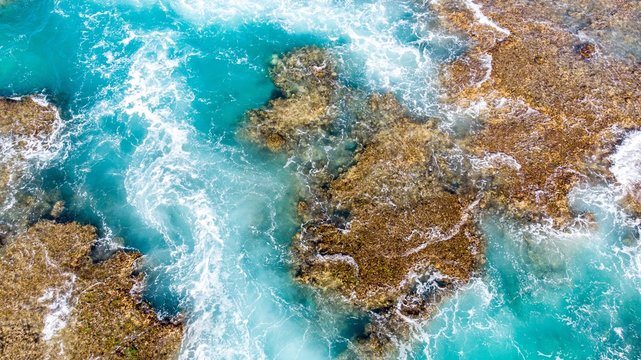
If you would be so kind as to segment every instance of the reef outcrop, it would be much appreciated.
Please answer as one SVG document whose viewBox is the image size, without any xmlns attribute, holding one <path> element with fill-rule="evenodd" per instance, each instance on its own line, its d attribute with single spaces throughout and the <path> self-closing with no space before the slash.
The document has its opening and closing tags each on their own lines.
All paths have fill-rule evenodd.
<svg viewBox="0 0 641 360">
<path fill-rule="evenodd" d="M 60 119 L 57 109 L 40 96 L 16 98 L 0 98 L 0 210 L 0 243 L 11 233 L 23 228 L 37 219 L 50 213 L 53 205 L 56 201 L 55 197 L 37 190 L 33 185 L 33 170 L 55 154 L 59 146 L 56 136 L 57 129 L 60 125 Z"/>
<path fill-rule="evenodd" d="M 484 260 L 483 244 L 475 226 L 475 216 L 480 200 L 478 193 L 467 178 L 470 164 L 459 156 L 463 151 L 449 135 L 439 129 L 434 120 L 413 121 L 392 94 L 366 94 L 340 85 L 335 78 L 321 86 L 324 93 L 342 95 L 338 97 L 327 97 L 319 112 L 327 116 L 322 122 L 310 121 L 294 123 L 287 116 L 275 118 L 255 117 L 259 113 L 272 112 L 279 113 L 279 106 L 288 109 L 294 101 L 303 101 L 282 84 L 299 83 L 298 76 L 291 81 L 283 81 L 291 75 L 277 65 L 272 70 L 272 75 L 286 97 L 277 103 L 273 101 L 264 109 L 250 112 L 248 119 L 250 138 L 269 146 L 269 136 L 252 136 L 251 129 L 259 128 L 262 120 L 270 129 L 291 127 L 290 134 L 296 134 L 294 144 L 282 147 L 297 161 L 302 188 L 298 211 L 303 223 L 301 230 L 295 237 L 292 246 L 295 262 L 295 276 L 301 282 L 323 290 L 327 294 L 341 297 L 347 304 L 376 314 L 352 352 L 357 356 L 378 356 L 393 353 L 393 338 L 408 336 L 409 328 L 406 318 L 424 319 L 446 294 L 467 281 L 479 270 Z M 277 64 L 297 59 L 294 74 L 311 74 L 317 63 L 334 63 L 329 54 L 319 52 L 314 48 L 304 48 L 286 55 Z M 329 159 L 337 153 L 322 153 L 327 148 L 338 148 L 341 156 L 349 159 L 334 167 Z M 313 86 L 318 80 L 304 82 Z M 343 151 L 344 144 L 348 144 L 349 151 Z M 307 106 L 302 106 L 299 111 L 306 111 Z M 314 61 L 305 60 L 310 54 Z M 326 60 L 317 60 L 321 54 Z"/>
<path fill-rule="evenodd" d="M 23 98 L 0 98 L 0 134 L 4 136 L 22 137 L 29 136 L 41 137 L 46 136 L 52 133 L 54 129 L 54 124 L 58 114 L 57 110 L 41 98 L 37 97 L 25 97 Z"/>
<path fill-rule="evenodd" d="M 578 183 L 611 180 L 607 164 L 607 156 L 626 131 L 641 127 L 641 88 L 638 81 L 641 69 L 637 60 L 630 56 L 624 57 L 610 49 L 611 43 L 604 31 L 607 27 L 626 26 L 634 29 L 629 20 L 638 15 L 638 4 L 613 1 L 569 1 L 557 3 L 492 1 L 439 1 L 434 6 L 443 17 L 445 24 L 468 35 L 473 43 L 472 49 L 464 56 L 444 68 L 442 79 L 451 105 L 458 107 L 481 105 L 480 129 L 465 139 L 465 146 L 478 157 L 501 156 L 506 166 L 494 167 L 494 174 L 487 174 L 496 181 L 490 204 L 508 210 L 513 216 L 539 221 L 550 219 L 557 226 L 567 226 L 574 217 L 567 201 L 568 192 Z"/>
<path fill-rule="evenodd" d="M 331 209 L 329 218 L 319 217 L 306 223 L 296 240 L 296 256 L 303 261 L 299 269 L 299 279 L 319 287 L 336 289 L 353 303 L 369 310 L 389 308 L 403 295 L 408 293 L 414 285 L 411 278 L 412 274 L 439 273 L 443 284 L 460 281 L 464 283 L 477 268 L 482 251 L 481 243 L 473 228 L 473 212 L 478 202 L 472 192 L 462 186 L 462 164 L 448 164 L 449 154 L 459 151 L 454 144 L 431 123 L 416 123 L 402 119 L 395 125 L 376 135 L 371 144 L 366 146 L 355 164 L 331 182 L 327 191 L 327 206 Z"/>
<path fill-rule="evenodd" d="M 131 359 L 169 359 L 174 357 L 181 343 L 182 327 L 179 321 L 169 322 L 159 320 L 151 307 L 143 301 L 140 292 L 144 286 L 144 274 L 136 269 L 140 253 L 117 250 L 106 260 L 97 262 L 90 256 L 97 239 L 96 228 L 71 222 L 63 224 L 41 218 L 58 219 L 64 211 L 64 203 L 52 195 L 42 191 L 33 182 L 32 172 L 39 162 L 53 156 L 57 145 L 55 137 L 59 116 L 55 107 L 38 97 L 26 97 L 18 99 L 0 99 L 0 135 L 2 150 L 0 158 L 0 172 L 3 180 L 0 184 L 0 271 L 3 275 L 0 279 L 0 358 L 15 359 L 86 359 L 90 358 Z"/>
<path fill-rule="evenodd" d="M 274 57 L 270 74 L 275 84 L 280 90 L 284 97 L 273 99 L 266 108 L 249 112 L 248 117 L 248 124 L 246 128 L 247 136 L 266 145 L 270 150 L 292 149 L 306 130 L 318 130 L 329 124 L 332 119 L 332 99 L 335 95 L 337 78 L 334 61 L 324 50 L 316 47 L 309 47 L 281 58 Z"/>
<path fill-rule="evenodd" d="M 95 264 L 90 256 L 91 248 L 96 240 L 96 230 L 91 226 L 83 226 L 76 223 L 59 224 L 49 221 L 40 221 L 24 232 L 11 238 L 0 251 L 0 268 L 3 275 L 0 279 L 0 333 L 0 356 L 4 358 L 21 359 L 57 358 L 62 359 L 115 358 L 138 359 L 168 359 L 174 356 L 180 344 L 182 333 L 182 325 L 160 322 L 151 308 L 142 301 L 135 289 L 140 289 L 144 278 L 142 274 L 135 271 L 135 263 L 140 254 L 133 252 L 117 251 L 107 260 Z"/>
<path fill-rule="evenodd" d="M 640 12 L 636 3 L 599 0 L 564 1 L 560 3 L 452 0 L 430 2 L 446 29 L 469 36 L 471 46 L 465 54 L 442 68 L 443 112 L 473 109 L 479 114 L 473 125 L 460 131 L 440 127 L 438 120 L 413 119 L 390 94 L 367 94 L 340 86 L 332 66 L 330 75 L 315 72 L 320 64 L 334 64 L 327 53 L 312 47 L 297 50 L 276 61 L 271 73 L 285 97 L 249 114 L 248 127 L 250 138 L 276 151 L 284 149 L 298 166 L 303 190 L 298 207 L 303 226 L 292 242 L 296 279 L 342 298 L 346 303 L 373 313 L 372 322 L 354 350 L 357 357 L 379 357 L 394 353 L 395 336 L 406 337 L 410 327 L 406 319 L 426 319 L 443 297 L 481 271 L 484 260 L 484 242 L 477 226 L 481 214 L 489 212 L 526 222 L 545 222 L 557 228 L 570 227 L 581 214 L 575 214 L 568 201 L 571 190 L 579 184 L 610 183 L 616 180 L 609 171 L 609 155 L 629 130 L 641 128 L 641 68 L 632 43 L 628 52 L 613 44 L 611 29 L 634 28 Z M 331 166 L 330 154 L 317 150 L 332 141 L 335 148 L 352 144 L 340 166 Z M 313 86 L 319 83 L 322 95 L 304 99 L 285 84 L 302 84 L 303 93 L 314 93 Z M 621 201 L 631 212 L 638 211 L 638 196 L 630 194 Z"/>
</svg>

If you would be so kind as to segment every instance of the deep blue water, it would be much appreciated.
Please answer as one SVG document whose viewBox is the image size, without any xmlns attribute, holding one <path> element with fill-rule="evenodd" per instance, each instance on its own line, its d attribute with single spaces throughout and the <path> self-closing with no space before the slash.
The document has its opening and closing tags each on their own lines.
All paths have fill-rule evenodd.
<svg viewBox="0 0 641 360">
<path fill-rule="evenodd" d="M 237 137 L 245 111 L 265 105 L 275 91 L 267 72 L 272 56 L 312 43 L 329 48 L 339 59 L 343 83 L 366 90 L 393 91 L 414 114 L 444 116 L 436 98 L 438 65 L 463 52 L 465 41 L 439 29 L 431 14 L 415 1 L 190 0 L 70 1 L 18 0 L 0 10 L 0 96 L 42 93 L 61 108 L 65 124 L 62 130 L 63 149 L 38 174 L 45 189 L 59 191 L 67 205 L 66 217 L 98 226 L 103 240 L 143 251 L 148 275 L 147 299 L 164 314 L 187 313 L 187 327 L 181 358 L 311 359 L 336 357 L 362 329 L 365 315 L 343 313 L 325 304 L 291 280 L 288 246 L 299 225 L 294 217 L 295 175 L 283 155 L 272 155 Z M 434 320 L 418 326 L 416 334 L 402 354 L 411 358 L 456 359 L 561 358 L 565 359 L 640 358 L 641 337 L 641 260 L 635 240 L 636 223 L 594 199 L 616 196 L 615 190 L 588 190 L 577 206 L 589 207 L 598 214 L 602 227 L 560 235 L 544 228 L 521 229 L 488 216 L 485 228 L 488 238 L 488 271 L 444 304 Z"/>
</svg>

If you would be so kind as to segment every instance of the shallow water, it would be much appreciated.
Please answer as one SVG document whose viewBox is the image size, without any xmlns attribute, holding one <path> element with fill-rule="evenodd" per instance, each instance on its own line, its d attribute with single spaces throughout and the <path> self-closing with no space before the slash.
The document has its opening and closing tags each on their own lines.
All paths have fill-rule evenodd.
<svg viewBox="0 0 641 360">
<path fill-rule="evenodd" d="M 148 278 L 147 299 L 164 314 L 187 313 L 187 330 L 181 353 L 182 359 L 245 358 L 315 359 L 336 357 L 347 347 L 351 338 L 362 331 L 365 315 L 346 313 L 319 302 L 311 291 L 292 282 L 287 248 L 298 225 L 294 216 L 296 175 L 283 156 L 270 155 L 235 136 L 246 110 L 264 105 L 276 90 L 266 73 L 272 56 L 310 43 L 327 47 L 338 57 L 344 84 L 370 91 L 393 91 L 416 115 L 435 115 L 452 121 L 436 101 L 438 65 L 460 54 L 466 42 L 442 30 L 419 2 L 398 0 L 340 1 L 319 0 L 241 1 L 218 0 L 42 1 L 18 0 L 0 10 L 0 96 L 42 93 L 61 108 L 66 120 L 60 136 L 64 146 L 49 160 L 34 167 L 39 185 L 60 193 L 67 203 L 67 218 L 98 225 L 104 242 L 128 246 L 143 251 Z M 577 230 L 576 234 L 556 234 L 544 229 L 519 229 L 488 216 L 485 228 L 489 240 L 487 272 L 447 301 L 433 321 L 418 325 L 414 340 L 405 346 L 403 356 L 414 358 L 638 358 L 641 354 L 641 258 L 636 245 L 636 224 L 608 206 L 617 192 L 611 189 L 590 189 L 577 194 L 577 207 L 588 207 L 598 213 L 599 231 Z"/>
<path fill-rule="evenodd" d="M 615 190 L 604 188 L 585 188 L 574 191 L 574 203 L 576 210 L 593 212 L 597 217 L 598 228 L 583 224 L 576 227 L 574 231 L 561 233 L 542 226 L 523 227 L 506 221 L 487 218 L 483 227 L 488 240 L 488 261 L 486 274 L 468 285 L 443 305 L 438 314 L 419 336 L 422 353 L 427 359 L 454 358 L 484 358 L 621 359 L 638 359 L 641 355 L 641 273 L 638 237 L 638 220 L 628 218 L 612 205 L 618 195 Z"/>
</svg>

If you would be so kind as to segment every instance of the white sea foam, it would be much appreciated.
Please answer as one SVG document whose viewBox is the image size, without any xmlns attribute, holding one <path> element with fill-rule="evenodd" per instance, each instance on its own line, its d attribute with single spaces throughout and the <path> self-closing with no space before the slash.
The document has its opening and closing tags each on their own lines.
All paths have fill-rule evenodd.
<svg viewBox="0 0 641 360">
<path fill-rule="evenodd" d="M 474 15 L 476 19 L 480 24 L 488 26 L 506 35 L 510 35 L 511 33 L 507 28 L 502 27 L 495 22 L 490 19 L 483 13 L 479 4 L 477 4 L 471 0 L 465 0 L 465 3 L 468 8 Z"/>
<path fill-rule="evenodd" d="M 620 184 L 624 187 L 628 187 L 641 182 L 641 131 L 634 131 L 628 135 L 624 141 L 618 146 L 615 152 L 610 158 L 612 164 L 610 170 Z"/>
<path fill-rule="evenodd" d="M 484 76 L 475 86 L 479 87 L 486 82 L 491 78 L 491 74 L 493 69 L 492 65 L 493 59 L 491 55 L 487 54 L 484 54 L 480 56 L 481 63 L 485 66 L 486 72 Z"/>
<path fill-rule="evenodd" d="M 347 264 L 353 268 L 356 276 L 358 276 L 360 271 L 358 264 L 353 257 L 345 254 L 334 254 L 330 255 L 317 255 L 316 257 L 319 261 L 324 262 L 342 262 Z"/>
<path fill-rule="evenodd" d="M 437 312 L 429 322 L 424 323 L 413 332 L 414 339 L 423 346 L 423 354 L 428 359 L 436 359 L 433 349 L 436 345 L 449 337 L 453 337 L 470 330 L 484 333 L 486 337 L 508 340 L 511 336 L 508 332 L 507 326 L 503 326 L 494 319 L 485 316 L 502 303 L 501 297 L 497 292 L 494 284 L 485 279 L 475 278 L 461 288 L 448 300 L 446 305 L 439 308 Z M 426 326 L 435 323 L 439 325 L 436 331 L 427 330 Z"/>
<path fill-rule="evenodd" d="M 223 253 L 226 246 L 221 229 L 227 215 L 216 206 L 221 200 L 211 196 L 223 196 L 215 191 L 217 185 L 209 170 L 218 168 L 225 172 L 224 158 L 205 145 L 189 122 L 189 112 L 194 96 L 178 70 L 194 53 L 176 46 L 179 34 L 168 31 L 135 34 L 136 41 L 142 42 L 140 49 L 133 55 L 127 80 L 123 88 L 124 96 L 115 98 L 119 102 L 96 105 L 96 114 L 101 114 L 108 108 L 115 108 L 118 113 L 124 114 L 122 121 L 136 121 L 146 127 L 146 134 L 135 151 L 125 177 L 126 198 L 147 224 L 161 234 L 171 254 L 171 263 L 161 271 L 171 274 L 172 289 L 183 298 L 189 314 L 181 355 L 185 359 L 238 358 L 259 358 L 262 351 L 251 338 L 245 326 L 245 314 L 231 298 L 223 283 L 227 275 L 223 267 Z M 186 226 L 177 226 L 173 218 Z"/>
<path fill-rule="evenodd" d="M 419 234 L 420 237 L 426 238 L 427 241 L 416 247 L 407 251 L 402 255 L 406 257 L 424 250 L 430 245 L 440 242 L 450 240 L 460 232 L 462 228 L 468 221 L 471 213 L 476 210 L 480 201 L 480 198 L 478 198 L 468 206 L 463 213 L 459 221 L 450 228 L 445 231 L 441 229 L 432 229 L 432 231 L 424 235 Z"/>
<path fill-rule="evenodd" d="M 397 94 L 410 109 L 418 113 L 433 113 L 436 109 L 434 98 L 436 93 L 438 73 L 431 56 L 430 47 L 450 47 L 461 40 L 432 26 L 425 6 L 411 1 L 395 1 L 389 0 L 336 2 L 327 0 L 304 1 L 298 0 L 239 1 L 223 0 L 170 0 L 162 3 L 198 27 L 207 27 L 215 24 L 225 26 L 232 29 L 248 23 L 271 23 L 293 34 L 313 34 L 321 36 L 335 44 L 332 48 L 347 72 L 364 76 L 367 86 L 379 91 L 391 91 Z M 140 1 L 131 4 L 140 7 Z"/>
<path fill-rule="evenodd" d="M 51 341 L 57 333 L 65 327 L 72 310 L 70 302 L 71 296 L 73 292 L 76 279 L 75 275 L 71 273 L 65 275 L 69 278 L 68 279 L 62 288 L 48 288 L 45 292 L 38 300 L 38 302 L 50 303 L 48 305 L 49 312 L 46 315 L 44 321 L 44 326 L 42 332 L 42 338 L 46 341 Z"/>
<path fill-rule="evenodd" d="M 505 166 L 509 167 L 517 171 L 521 170 L 521 166 L 515 158 L 507 154 L 500 152 L 495 153 L 491 153 L 485 154 L 482 158 L 476 157 L 471 157 L 470 162 L 475 170 L 478 171 L 485 169 L 496 169 Z"/>
</svg>

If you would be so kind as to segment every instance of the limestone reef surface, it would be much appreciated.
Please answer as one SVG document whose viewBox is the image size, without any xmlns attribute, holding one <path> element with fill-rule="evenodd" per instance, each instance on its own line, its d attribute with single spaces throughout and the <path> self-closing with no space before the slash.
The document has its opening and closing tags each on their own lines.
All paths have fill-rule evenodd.
<svg viewBox="0 0 641 360">
<path fill-rule="evenodd" d="M 324 50 L 314 47 L 304 49 L 305 56 L 290 56 L 282 58 L 275 57 L 272 62 L 272 67 L 270 73 L 275 84 L 283 92 L 284 97 L 272 100 L 265 109 L 249 112 L 248 117 L 249 124 L 245 129 L 249 137 L 265 139 L 265 144 L 271 149 L 276 151 L 282 148 L 291 148 L 297 140 L 298 132 L 310 129 L 318 129 L 330 123 L 332 119 L 332 110 L 331 105 L 336 94 L 336 87 L 337 76 L 333 59 L 327 56 Z"/>
<path fill-rule="evenodd" d="M 298 49 L 276 61 L 271 73 L 284 95 L 264 108 L 250 112 L 245 135 L 273 151 L 285 151 L 297 164 L 302 184 L 298 209 L 303 224 L 292 245 L 296 279 L 357 308 L 371 312 L 373 318 L 364 335 L 345 357 L 394 357 L 398 341 L 409 337 L 413 320 L 426 319 L 444 297 L 482 271 L 484 262 L 484 242 L 478 223 L 484 214 L 492 213 L 526 223 L 545 223 L 561 230 L 576 226 L 578 220 L 591 220 L 590 214 L 576 214 L 568 201 L 572 189 L 579 185 L 616 182 L 609 170 L 611 154 L 628 132 L 641 126 L 641 87 L 638 80 L 641 72 L 637 55 L 614 47 L 608 29 L 638 30 L 638 4 L 613 1 L 567 1 L 559 3 L 451 0 L 431 2 L 431 8 L 439 14 L 443 26 L 470 38 L 470 48 L 462 57 L 442 67 L 442 113 L 455 115 L 471 108 L 477 112 L 476 121 L 463 131 L 446 125 L 439 119 L 415 119 L 389 94 L 366 94 L 339 84 L 333 64 L 330 52 L 315 48 Z M 301 84 L 307 94 L 315 84 L 321 84 L 324 100 L 301 105 L 302 98 L 282 85 Z M 631 186 L 621 203 L 633 214 L 638 213 L 638 186 Z M 333 164 L 331 149 L 343 149 L 339 167 Z M 298 74 L 290 82 L 282 80 L 291 74 Z M 269 138 L 278 133 L 278 142 Z"/>
<path fill-rule="evenodd" d="M 54 124 L 55 120 L 58 115 L 56 109 L 45 102 L 43 98 L 39 97 L 27 97 L 23 98 L 0 98 L 0 133 L 4 135 L 23 136 L 41 136 L 53 132 Z"/>
<path fill-rule="evenodd" d="M 307 259 L 301 270 L 305 281 L 322 286 L 330 286 L 350 295 L 352 301 L 368 309 L 377 309 L 392 306 L 398 297 L 407 291 L 403 286 L 390 286 L 402 283 L 411 273 L 439 272 L 444 278 L 467 280 L 479 261 L 469 249 L 481 250 L 479 240 L 471 227 L 470 211 L 474 208 L 475 200 L 471 193 L 457 187 L 457 175 L 443 174 L 443 171 L 455 171 L 444 160 L 448 151 L 456 151 L 450 141 L 431 124 L 417 124 L 403 119 L 398 124 L 378 134 L 362 153 L 356 164 L 332 182 L 329 188 L 329 204 L 343 221 L 320 219 L 307 223 L 300 235 L 299 255 Z M 317 253 L 306 254 L 312 243 Z M 411 287 L 409 280 L 406 286 Z"/>
<path fill-rule="evenodd" d="M 31 97 L 0 98 L 0 243 L 12 232 L 25 227 L 30 223 L 50 212 L 56 201 L 54 194 L 46 194 L 37 190 L 33 174 L 36 169 L 56 154 L 60 146 L 60 142 L 57 136 L 61 121 L 57 110 L 41 96 L 29 96 Z"/>
<path fill-rule="evenodd" d="M 0 135 L 5 146 L 2 156 L 3 171 L 9 173 L 11 180 L 0 184 L 0 195 L 13 194 L 16 200 L 3 207 L 3 219 L 12 226 L 3 226 L 2 241 L 0 248 L 0 321 L 0 357 L 10 359 L 86 359 L 90 358 L 129 359 L 169 359 L 175 356 L 182 340 L 182 324 L 178 321 L 160 321 L 150 306 L 142 300 L 141 291 L 144 287 L 144 274 L 138 270 L 137 262 L 141 255 L 135 252 L 116 250 L 105 260 L 97 262 L 92 257 L 92 248 L 96 245 L 97 236 L 95 227 L 72 222 L 64 223 L 56 222 L 64 210 L 64 203 L 49 195 L 37 196 L 22 193 L 30 179 L 27 175 L 29 169 L 21 162 L 31 149 L 48 150 L 58 115 L 56 109 L 41 98 L 27 97 L 19 99 L 0 99 Z M 38 220 L 45 217 L 51 220 Z"/>
<path fill-rule="evenodd" d="M 466 170 L 470 164 L 460 157 L 462 150 L 449 135 L 439 129 L 434 119 L 412 119 L 392 94 L 367 94 L 343 86 L 333 79 L 329 93 L 342 94 L 315 115 L 321 119 L 301 123 L 286 116 L 278 118 L 279 125 L 270 125 L 274 118 L 265 121 L 272 129 L 293 127 L 282 146 L 276 148 L 270 145 L 268 134 L 250 130 L 259 126 L 269 112 L 298 96 L 283 90 L 285 98 L 272 101 L 267 108 L 253 111 L 248 116 L 246 136 L 274 151 L 283 150 L 296 160 L 301 181 L 301 187 L 298 211 L 303 223 L 293 242 L 296 278 L 300 281 L 347 300 L 346 304 L 375 314 L 364 335 L 345 356 L 376 357 L 394 352 L 393 343 L 406 338 L 409 330 L 405 318 L 425 318 L 443 296 L 468 280 L 480 268 L 483 261 L 483 245 L 474 224 L 474 213 L 480 201 L 475 190 L 468 185 Z M 308 77 L 301 82 L 308 84 L 320 83 L 323 76 L 308 68 L 310 53 L 314 60 L 321 54 L 331 63 L 331 54 L 316 48 L 303 48 L 284 56 L 279 62 L 292 64 L 300 69 L 288 71 Z M 276 65 L 271 74 L 276 80 L 288 75 Z"/>
<path fill-rule="evenodd" d="M 639 23 L 632 20 L 639 17 L 639 2 L 599 0 L 574 0 L 550 3 L 539 2 L 469 1 L 439 1 L 435 7 L 453 31 L 462 31 L 471 38 L 473 47 L 466 55 L 445 67 L 442 77 L 448 101 L 459 108 L 480 105 L 480 127 L 465 140 L 471 151 L 480 157 L 501 155 L 506 166 L 495 167 L 493 176 L 498 184 L 492 201 L 515 216 L 540 221 L 547 218 L 559 227 L 567 226 L 573 217 L 567 198 L 569 191 L 579 183 L 612 181 L 607 157 L 627 133 L 641 125 L 641 87 L 638 80 L 641 73 L 638 57 L 616 51 L 608 32 L 635 34 L 639 29 Z"/>
<path fill-rule="evenodd" d="M 298 260 L 297 277 L 302 282 L 342 294 L 351 304 L 377 314 L 355 352 L 361 357 L 378 357 L 382 353 L 394 353 L 389 346 L 398 340 L 403 341 L 409 330 L 403 319 L 411 318 L 418 319 L 426 317 L 446 294 L 469 280 L 474 273 L 479 270 L 484 260 L 483 244 L 474 224 L 474 213 L 478 204 L 475 193 L 461 184 L 460 164 L 448 163 L 449 156 L 458 151 L 452 142 L 431 123 L 415 123 L 405 119 L 376 135 L 359 156 L 357 163 L 331 182 L 328 191 L 330 216 L 316 218 L 304 224 L 294 243 L 294 253 Z"/>
<path fill-rule="evenodd" d="M 59 224 L 49 221 L 41 221 L 15 237 L 1 249 L 0 267 L 3 275 L 0 281 L 0 295 L 3 300 L 0 304 L 0 353 L 3 358 L 22 359 L 56 358 L 63 359 L 111 358 L 144 359 L 171 358 L 176 352 L 181 342 L 182 330 L 181 325 L 160 322 L 150 307 L 140 300 L 140 294 L 131 292 L 142 285 L 143 275 L 135 272 L 135 261 L 141 254 L 131 252 L 117 251 L 108 259 L 99 263 L 94 263 L 90 256 L 91 247 L 96 239 L 96 228 L 75 223 Z"/>
</svg>

